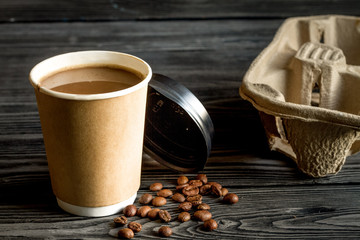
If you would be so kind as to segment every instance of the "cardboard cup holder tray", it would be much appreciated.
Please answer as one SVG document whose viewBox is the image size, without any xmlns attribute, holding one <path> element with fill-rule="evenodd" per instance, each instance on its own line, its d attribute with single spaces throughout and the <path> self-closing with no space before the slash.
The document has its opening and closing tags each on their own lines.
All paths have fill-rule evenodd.
<svg viewBox="0 0 360 240">
<path fill-rule="evenodd" d="M 340 172 L 347 156 L 360 152 L 360 18 L 348 16 L 327 15 L 293 18 L 286 20 L 278 30 L 273 40 L 260 54 L 251 65 L 244 78 L 240 88 L 240 94 L 244 99 L 249 101 L 258 109 L 267 135 L 270 148 L 283 153 L 292 158 L 302 172 L 314 177 L 321 177 Z"/>
</svg>

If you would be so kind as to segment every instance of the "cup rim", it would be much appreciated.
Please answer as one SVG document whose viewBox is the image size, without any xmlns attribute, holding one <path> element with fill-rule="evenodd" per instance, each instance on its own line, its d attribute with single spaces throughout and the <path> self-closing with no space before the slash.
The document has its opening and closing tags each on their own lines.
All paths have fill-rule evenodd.
<svg viewBox="0 0 360 240">
<path fill-rule="evenodd" d="M 125 53 L 113 51 L 91 50 L 86 51 L 82 51 L 70 52 L 53 56 L 42 61 L 35 65 L 30 72 L 29 77 L 30 82 L 33 87 L 37 90 L 48 95 L 59 98 L 71 100 L 83 100 L 87 101 L 92 100 L 99 100 L 117 97 L 121 96 L 126 95 L 139 89 L 147 85 L 151 79 L 152 75 L 152 70 L 148 63 L 138 57 Z M 59 67 L 51 71 L 47 71 L 46 68 L 51 63 L 55 64 L 55 61 L 61 59 L 59 58 L 70 59 L 76 56 L 80 56 L 85 57 L 90 55 L 94 56 L 96 55 L 101 56 L 109 55 L 113 55 L 113 57 L 125 57 L 137 61 L 145 66 L 147 72 L 144 79 L 138 83 L 128 88 L 116 91 L 104 93 L 92 94 L 76 94 L 60 92 L 51 90 L 40 86 L 40 81 L 53 73 L 63 71 L 67 69 L 72 69 L 87 66 L 103 66 L 107 65 L 120 66 L 124 66 L 115 62 L 108 63 L 94 62 L 88 62 L 87 64 L 85 60 L 82 64 L 77 64 L 66 67 Z"/>
</svg>

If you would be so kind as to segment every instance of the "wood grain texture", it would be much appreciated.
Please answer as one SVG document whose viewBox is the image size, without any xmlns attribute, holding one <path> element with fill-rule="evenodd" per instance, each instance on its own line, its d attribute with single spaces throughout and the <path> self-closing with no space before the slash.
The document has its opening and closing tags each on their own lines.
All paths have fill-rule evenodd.
<svg viewBox="0 0 360 240">
<path fill-rule="evenodd" d="M 160 208 L 169 210 L 173 220 L 169 223 L 162 223 L 158 220 L 152 221 L 146 218 L 132 217 L 128 220 L 137 221 L 143 225 L 143 231 L 137 234 L 135 239 L 148 239 L 158 237 L 157 232 L 158 228 L 163 225 L 171 226 L 174 231 L 173 239 L 187 239 L 192 238 L 201 239 L 278 239 L 282 237 L 294 239 L 330 239 L 341 239 L 345 236 L 355 239 L 360 233 L 359 222 L 354 220 L 360 218 L 359 203 L 358 197 L 360 190 L 359 186 L 335 186 L 331 188 L 327 186 L 295 186 L 287 189 L 270 187 L 244 188 L 235 188 L 229 187 L 230 191 L 240 196 L 240 201 L 234 205 L 224 205 L 220 199 L 210 196 L 204 197 L 204 201 L 210 205 L 213 217 L 219 224 L 218 229 L 210 233 L 204 230 L 201 223 L 194 220 L 184 223 L 177 222 L 176 218 L 179 213 L 177 209 L 178 204 L 169 199 L 167 204 Z M 98 218 L 88 218 L 75 216 L 65 213 L 59 209 L 54 201 L 46 198 L 46 201 L 41 201 L 36 204 L 2 204 L 0 210 L 0 237 L 19 238 L 25 237 L 34 238 L 55 238 L 59 239 L 72 238 L 94 238 L 111 239 L 116 233 L 119 228 L 116 228 L 112 222 L 113 216 Z M 139 196 L 144 193 L 149 190 L 140 190 Z M 171 181 L 168 185 L 164 179 L 166 186 L 174 186 Z M 275 194 L 281 197 L 274 198 Z M 331 201 L 323 201 L 330 198 Z"/>
<path fill-rule="evenodd" d="M 158 0 L 153 1 L 107 0 L 76 1 L 66 0 L 61 1 L 49 0 L 33 0 L 29 1 L 15 0 L 10 1 L 0 1 L 0 21 L 4 22 L 57 21 L 104 21 L 127 20 L 170 20 L 189 19 L 193 20 L 214 19 L 258 18 L 262 19 L 267 18 L 282 18 L 294 16 L 329 14 L 359 15 L 358 11 L 360 4 L 358 0 L 344 0 L 340 1 L 328 0 L 290 0 L 286 1 L 278 0 L 267 1 L 261 0 L 229 0 L 225 1 L 219 0 L 170 0 L 165 2 Z"/>
<path fill-rule="evenodd" d="M 40 0 L 24 1 L 0 1 L 0 239 L 114 239 L 117 230 L 111 221 L 115 216 L 96 218 L 79 217 L 66 213 L 59 208 L 52 192 L 34 93 L 28 79 L 28 73 L 35 64 L 48 57 L 70 51 L 87 50 L 108 50 L 125 52 L 139 56 L 148 62 L 154 71 L 172 77 L 185 85 L 203 102 L 215 125 L 215 133 L 211 155 L 203 172 L 208 175 L 209 180 L 218 182 L 240 196 L 240 201 L 234 205 L 224 205 L 218 198 L 206 197 L 204 201 L 211 205 L 214 218 L 219 224 L 219 228 L 212 232 L 205 232 L 200 222 L 192 221 L 180 224 L 176 219 L 167 224 L 136 217 L 131 218 L 143 224 L 143 230 L 133 239 L 158 239 L 157 230 L 162 225 L 171 225 L 174 233 L 170 239 L 360 239 L 360 154 L 349 157 L 339 174 L 319 179 L 310 178 L 299 172 L 292 160 L 278 153 L 269 151 L 257 111 L 250 104 L 239 97 L 238 90 L 243 76 L 253 60 L 270 41 L 285 17 L 289 16 L 332 13 L 358 15 L 359 1 L 308 0 L 272 1 L 251 0 L 237 1 L 123 1 L 115 0 L 67 1 L 50 1 Z M 161 182 L 168 188 L 174 189 L 175 182 L 180 173 L 173 172 L 144 154 L 141 186 L 138 197 L 147 191 L 152 182 Z M 174 219 L 178 215 L 177 204 L 170 200 L 166 206 Z M 195 177 L 195 173 L 187 176 Z"/>
</svg>

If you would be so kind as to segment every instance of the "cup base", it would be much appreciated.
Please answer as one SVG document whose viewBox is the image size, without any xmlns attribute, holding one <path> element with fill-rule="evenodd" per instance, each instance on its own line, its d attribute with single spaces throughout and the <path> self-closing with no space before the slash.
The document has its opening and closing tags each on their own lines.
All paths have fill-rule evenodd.
<svg viewBox="0 0 360 240">
<path fill-rule="evenodd" d="M 65 211 L 75 215 L 91 217 L 100 217 L 107 216 L 115 214 L 119 212 L 128 205 L 129 205 L 133 204 L 136 198 L 137 194 L 136 192 L 135 194 L 128 199 L 116 204 L 102 207 L 83 207 L 70 204 L 63 201 L 58 198 L 57 199 L 58 204 L 60 208 L 61 208 Z"/>
</svg>

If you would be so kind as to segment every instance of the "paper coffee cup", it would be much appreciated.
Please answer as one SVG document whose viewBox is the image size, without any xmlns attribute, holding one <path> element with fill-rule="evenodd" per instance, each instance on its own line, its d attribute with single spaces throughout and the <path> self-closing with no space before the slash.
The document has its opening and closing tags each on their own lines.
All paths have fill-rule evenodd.
<svg viewBox="0 0 360 240">
<path fill-rule="evenodd" d="M 45 146 L 52 186 L 60 207 L 73 214 L 85 216 L 103 216 L 115 214 L 134 201 L 140 184 L 145 112 L 147 92 L 147 87 L 152 75 L 151 67 L 141 59 L 127 54 L 104 51 L 85 51 L 64 54 L 50 58 L 36 65 L 30 73 L 30 80 L 35 90 Z M 72 94 L 57 92 L 39 86 L 40 81 L 53 73 L 80 66 L 105 66 L 107 65 L 117 66 L 133 69 L 145 76 L 141 82 L 124 90 L 98 94 Z"/>
</svg>

